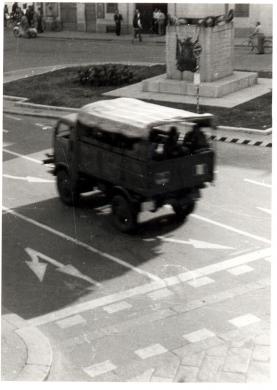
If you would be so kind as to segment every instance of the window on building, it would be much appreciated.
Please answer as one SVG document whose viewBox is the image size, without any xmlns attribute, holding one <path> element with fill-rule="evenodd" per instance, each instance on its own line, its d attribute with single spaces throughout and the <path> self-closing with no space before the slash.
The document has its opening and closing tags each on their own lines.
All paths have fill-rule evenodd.
<svg viewBox="0 0 277 390">
<path fill-rule="evenodd" d="M 116 3 L 107 3 L 107 13 L 115 13 L 116 10 L 118 10 L 118 4 Z"/>
<path fill-rule="evenodd" d="M 235 4 L 235 9 L 234 16 L 237 17 L 249 17 L 249 4 Z"/>
</svg>

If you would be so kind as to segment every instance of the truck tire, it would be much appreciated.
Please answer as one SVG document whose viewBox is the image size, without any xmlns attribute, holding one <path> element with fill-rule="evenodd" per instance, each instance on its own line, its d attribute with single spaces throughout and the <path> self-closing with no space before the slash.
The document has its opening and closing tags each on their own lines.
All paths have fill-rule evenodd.
<svg viewBox="0 0 277 390">
<path fill-rule="evenodd" d="M 79 199 L 79 192 L 73 189 L 73 188 L 70 176 L 66 169 L 59 169 L 57 173 L 57 187 L 60 198 L 64 204 L 71 206 L 75 205 L 78 203 Z"/>
<path fill-rule="evenodd" d="M 115 195 L 112 200 L 112 213 L 114 225 L 122 232 L 127 233 L 134 231 L 137 225 L 137 212 L 133 208 L 131 202 L 127 200 L 124 196 L 120 195 Z"/>
<path fill-rule="evenodd" d="M 195 202 L 196 201 L 192 200 L 186 205 L 182 205 L 178 204 L 173 205 L 173 209 L 176 215 L 177 220 L 179 221 L 183 221 L 188 215 L 194 211 L 195 206 Z"/>
</svg>

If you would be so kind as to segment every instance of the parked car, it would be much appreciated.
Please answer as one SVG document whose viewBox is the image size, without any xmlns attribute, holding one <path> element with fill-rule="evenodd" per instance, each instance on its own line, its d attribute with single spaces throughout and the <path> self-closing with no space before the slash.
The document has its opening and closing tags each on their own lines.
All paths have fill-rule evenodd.
<svg viewBox="0 0 277 390">
<path fill-rule="evenodd" d="M 45 162 L 54 164 L 53 173 L 57 179 L 57 189 L 62 202 L 68 205 L 77 205 L 81 193 L 99 189 L 105 193 L 112 206 L 112 215 L 116 227 L 123 232 L 133 231 L 137 225 L 138 213 L 146 210 L 154 212 L 165 204 L 171 204 L 179 220 L 184 220 L 187 215 L 193 211 L 196 201 L 200 196 L 200 189 L 205 187 L 205 183 L 214 181 L 215 153 L 205 134 L 206 129 L 210 132 L 213 127 L 213 116 L 209 114 L 199 114 L 148 103 L 136 99 L 118 98 L 109 100 L 104 100 L 89 104 L 81 108 L 78 113 L 65 116 L 58 120 L 54 133 L 53 152 Z"/>
</svg>

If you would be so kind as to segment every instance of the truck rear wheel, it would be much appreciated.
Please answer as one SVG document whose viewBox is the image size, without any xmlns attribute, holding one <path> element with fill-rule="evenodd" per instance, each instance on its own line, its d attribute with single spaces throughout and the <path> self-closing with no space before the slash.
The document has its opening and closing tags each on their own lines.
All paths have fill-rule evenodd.
<svg viewBox="0 0 277 390">
<path fill-rule="evenodd" d="M 74 189 L 73 188 L 72 182 L 69 173 L 64 169 L 60 169 L 57 173 L 57 187 L 60 198 L 62 202 L 68 205 L 72 206 L 77 204 L 79 200 L 79 192 Z"/>
<path fill-rule="evenodd" d="M 120 195 L 115 195 L 112 200 L 112 209 L 113 221 L 116 227 L 122 232 L 126 233 L 131 232 L 136 228 L 137 224 L 137 213 L 132 207 L 131 202 L 127 200 L 124 196 Z"/>
<path fill-rule="evenodd" d="M 173 205 L 173 209 L 175 213 L 177 218 L 179 221 L 183 221 L 188 215 L 194 211 L 195 205 L 195 201 L 191 200 L 193 201 L 191 201 L 185 205 L 177 204 Z"/>
</svg>

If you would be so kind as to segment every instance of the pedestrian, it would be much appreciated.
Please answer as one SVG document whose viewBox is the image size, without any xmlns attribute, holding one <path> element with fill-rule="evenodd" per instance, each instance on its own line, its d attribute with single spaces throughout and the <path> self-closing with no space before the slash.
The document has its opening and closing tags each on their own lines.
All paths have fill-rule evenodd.
<svg viewBox="0 0 277 390">
<path fill-rule="evenodd" d="M 123 19 L 121 14 L 119 13 L 118 8 L 115 12 L 114 16 L 115 26 L 115 31 L 117 36 L 120 36 L 121 30 L 121 23 Z"/>
<path fill-rule="evenodd" d="M 42 20 L 42 16 L 41 7 L 38 7 L 36 12 L 36 10 L 35 9 L 33 18 L 34 26 L 37 30 L 38 33 L 42 33 L 43 31 Z"/>
<path fill-rule="evenodd" d="M 10 17 L 9 16 L 9 12 L 7 4 L 5 4 L 4 9 L 4 27 L 7 27 L 7 24 Z"/>
<path fill-rule="evenodd" d="M 159 10 L 158 27 L 158 31 L 159 35 L 164 35 L 165 33 L 165 14 L 161 11 Z"/>
<path fill-rule="evenodd" d="M 32 27 L 34 22 L 34 7 L 30 5 L 29 5 L 26 11 L 26 16 L 28 21 L 29 27 Z"/>
<path fill-rule="evenodd" d="M 248 37 L 251 39 L 255 39 L 256 41 L 255 47 L 256 45 L 258 52 L 258 54 L 264 54 L 264 44 L 265 36 L 262 27 L 261 23 L 258 21 L 257 20 L 254 32 Z"/>
<path fill-rule="evenodd" d="M 152 20 L 152 29 L 153 33 L 158 34 L 158 24 L 159 14 L 159 10 L 156 8 L 153 13 Z"/>
<path fill-rule="evenodd" d="M 142 30 L 142 19 L 140 11 L 137 9 L 136 8 L 135 14 L 133 20 L 134 35 L 134 39 L 138 38 L 136 37 L 138 36 L 140 43 L 142 40 L 141 34 Z"/>
</svg>

